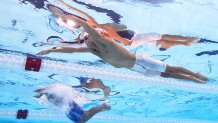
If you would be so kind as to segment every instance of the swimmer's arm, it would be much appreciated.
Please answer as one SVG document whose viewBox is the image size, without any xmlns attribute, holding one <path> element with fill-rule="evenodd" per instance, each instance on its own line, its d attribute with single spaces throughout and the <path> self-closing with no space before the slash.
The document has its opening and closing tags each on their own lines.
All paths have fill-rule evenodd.
<svg viewBox="0 0 218 123">
<path fill-rule="evenodd" d="M 67 4 L 62 0 L 57 0 L 60 2 L 65 6 L 68 7 L 68 8 L 73 10 L 77 12 L 86 16 L 87 18 L 88 16 L 88 22 L 92 21 L 91 22 L 91 23 L 96 24 L 98 23 L 94 20 L 95 19 L 86 13 L 82 11 L 71 6 Z"/>
<path fill-rule="evenodd" d="M 99 24 L 104 27 L 109 27 L 113 29 L 115 31 L 120 31 L 128 29 L 127 28 L 127 26 L 123 24 L 111 23 L 108 23 L 104 24 Z"/>
<path fill-rule="evenodd" d="M 59 47 L 61 48 L 50 49 L 50 52 L 59 52 L 68 53 L 81 52 L 88 52 L 89 51 L 88 48 L 84 47 L 79 48 L 67 47 Z"/>
<path fill-rule="evenodd" d="M 82 26 L 87 33 L 96 38 L 100 38 L 100 36 L 98 32 L 87 24 L 81 21 L 80 20 L 80 24 L 79 22 L 80 26 Z"/>
<path fill-rule="evenodd" d="M 82 26 L 87 33 L 96 38 L 100 38 L 100 36 L 98 32 L 88 24 L 85 22 L 77 18 L 77 17 L 72 16 L 68 18 L 71 19 L 75 21 L 78 25 Z"/>
<path fill-rule="evenodd" d="M 55 52 L 68 53 L 83 52 L 89 52 L 89 49 L 85 47 L 78 48 L 66 47 L 62 47 L 60 48 L 55 48 L 54 50 L 54 48 L 46 50 L 44 50 L 36 54 L 37 55 L 43 55 L 48 54 L 52 52 Z"/>
</svg>

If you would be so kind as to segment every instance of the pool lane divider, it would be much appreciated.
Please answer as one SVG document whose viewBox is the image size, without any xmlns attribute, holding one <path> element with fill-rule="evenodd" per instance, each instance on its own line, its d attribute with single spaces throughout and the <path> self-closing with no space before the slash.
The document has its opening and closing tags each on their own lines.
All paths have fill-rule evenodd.
<svg viewBox="0 0 218 123">
<path fill-rule="evenodd" d="M 49 120 L 57 121 L 61 120 L 61 122 L 73 122 L 69 120 L 68 119 L 62 112 L 49 111 L 31 110 L 24 109 L 26 110 L 13 110 L 3 109 L 1 110 L 0 111 L 0 119 L 9 119 L 14 121 L 15 119 L 18 123 L 20 121 L 22 122 L 23 120 L 32 121 L 32 120 L 41 122 L 44 120 Z M 185 119 L 173 118 L 152 118 L 138 117 L 128 116 L 110 115 L 105 115 L 97 114 L 99 115 L 95 115 L 90 121 L 97 122 L 107 122 L 109 121 L 119 123 L 217 123 L 216 121 L 204 120 Z"/>
<path fill-rule="evenodd" d="M 193 92 L 204 92 L 214 94 L 218 94 L 218 85 L 211 85 L 210 83 L 206 84 L 201 84 L 188 81 L 184 81 L 173 79 L 157 77 L 149 77 L 129 70 L 117 69 L 111 69 L 100 67 L 90 66 L 77 64 L 75 63 L 67 63 L 60 61 L 55 61 L 43 59 L 35 57 L 31 57 L 21 56 L 9 54 L 4 54 L 0 53 L 0 68 L 2 68 L 14 70 L 25 70 L 37 72 L 43 72 L 67 75 L 74 76 L 86 76 L 91 78 L 93 77 L 101 79 L 107 79 L 111 81 L 120 82 L 126 82 L 126 84 L 131 83 L 142 85 L 142 84 L 146 85 L 150 85 L 159 87 L 169 87 L 173 89 L 185 90 Z"/>
</svg>

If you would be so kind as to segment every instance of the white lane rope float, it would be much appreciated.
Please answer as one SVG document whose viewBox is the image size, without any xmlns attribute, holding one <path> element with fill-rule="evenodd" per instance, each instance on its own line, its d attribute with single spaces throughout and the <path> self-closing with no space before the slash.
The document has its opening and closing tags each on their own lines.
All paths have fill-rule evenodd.
<svg viewBox="0 0 218 123">
<path fill-rule="evenodd" d="M 112 121 L 115 123 L 128 123 L 126 122 L 133 123 L 131 122 L 138 123 L 217 123 L 216 121 L 204 120 L 183 119 L 171 118 L 151 118 L 133 117 L 122 116 L 110 115 L 95 115 L 92 119 L 92 121 L 103 121 L 101 122 L 108 121 Z M 67 119 L 64 113 L 59 113 L 48 111 L 29 110 L 25 110 L 27 109 L 23 110 L 0 110 L 0 118 L 10 119 L 11 120 L 18 119 L 22 120 L 26 119 L 31 120 L 44 120 L 48 119 L 57 120 L 62 120 Z M 71 122 L 70 120 L 69 122 Z"/>
<path fill-rule="evenodd" d="M 20 56 L 8 54 L 1 54 L 0 52 L 0 68 L 13 69 L 13 70 L 20 69 L 29 71 L 42 72 L 51 72 L 59 74 L 69 74 L 75 76 L 86 76 L 91 78 L 91 77 L 107 79 L 112 80 L 116 80 L 120 81 L 136 83 L 148 85 L 165 86 L 174 88 L 176 89 L 192 91 L 203 92 L 214 94 L 218 94 L 218 86 L 216 85 L 202 84 L 190 82 L 180 81 L 180 80 L 164 78 L 156 77 L 148 77 L 138 73 L 129 71 L 128 70 L 122 71 L 124 70 L 115 70 L 97 67 L 91 66 L 83 65 L 72 63 L 66 63 L 59 61 L 46 60 L 44 59 L 33 57 Z"/>
</svg>

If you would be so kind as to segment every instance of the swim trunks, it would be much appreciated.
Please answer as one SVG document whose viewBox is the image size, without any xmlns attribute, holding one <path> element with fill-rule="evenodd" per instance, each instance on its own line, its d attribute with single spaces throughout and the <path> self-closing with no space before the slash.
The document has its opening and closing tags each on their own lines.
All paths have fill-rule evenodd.
<svg viewBox="0 0 218 123">
<path fill-rule="evenodd" d="M 72 121 L 76 123 L 79 123 L 85 111 L 75 102 L 73 101 L 72 100 L 69 104 L 70 108 L 69 109 L 66 113 L 66 116 Z"/>
<path fill-rule="evenodd" d="M 151 46 L 156 46 L 158 40 L 160 40 L 162 36 L 160 34 L 156 33 L 145 33 L 143 34 L 138 34 L 134 36 L 131 40 L 132 41 L 131 46 L 132 47 L 136 47 L 140 45 L 145 44 Z"/>
<path fill-rule="evenodd" d="M 152 75 L 150 76 L 156 75 L 160 75 L 161 72 L 165 72 L 166 68 L 167 65 L 163 62 L 159 60 L 153 58 L 147 55 L 136 55 L 136 60 L 135 64 L 131 69 L 131 70 L 136 71 L 143 74 L 147 76 Z"/>
<path fill-rule="evenodd" d="M 125 38 L 130 40 L 134 37 L 135 33 L 134 31 L 130 30 L 120 30 L 122 31 L 117 31 L 117 33 L 120 37 Z"/>
<path fill-rule="evenodd" d="M 88 78 L 86 77 L 81 77 L 83 76 L 79 77 L 79 81 L 80 83 L 87 82 Z"/>
</svg>

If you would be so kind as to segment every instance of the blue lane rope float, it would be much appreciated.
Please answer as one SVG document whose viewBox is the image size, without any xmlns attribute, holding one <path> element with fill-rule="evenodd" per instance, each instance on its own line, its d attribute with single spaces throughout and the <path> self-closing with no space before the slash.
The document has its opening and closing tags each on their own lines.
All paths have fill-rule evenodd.
<svg viewBox="0 0 218 123">
<path fill-rule="evenodd" d="M 118 69 L 110 69 L 91 66 L 82 65 L 73 63 L 65 63 L 57 61 L 46 60 L 38 58 L 33 58 L 29 57 L 19 56 L 8 54 L 0 54 L 0 68 L 13 69 L 13 70 L 18 69 L 39 72 L 51 72 L 59 74 L 69 74 L 72 76 L 86 76 L 90 78 L 94 77 L 97 78 L 107 79 L 111 80 L 129 82 L 142 84 L 149 85 L 161 86 L 165 86 L 177 89 L 184 90 L 202 92 L 218 94 L 218 86 L 216 85 L 202 84 L 190 82 L 181 81 L 181 80 L 172 79 L 156 77 L 148 77 L 138 73 L 126 70 L 125 71 Z"/>
<path fill-rule="evenodd" d="M 128 122 L 133 123 L 131 122 L 138 123 L 217 123 L 216 121 L 204 120 L 183 119 L 171 118 L 151 118 L 133 117 L 113 115 L 98 115 L 100 114 L 96 115 L 90 120 L 95 121 L 112 121 L 115 123 L 126 123 Z M 48 111 L 29 110 L 25 109 L 26 110 L 21 110 L 21 109 L 19 110 L 0 110 L 0 119 L 3 118 L 7 118 L 21 120 L 44 120 L 48 119 L 57 120 L 67 119 L 67 117 L 63 114 L 65 113 L 60 113 Z M 17 117 L 19 114 L 19 118 Z M 71 122 L 70 120 L 69 122 Z"/>
</svg>

